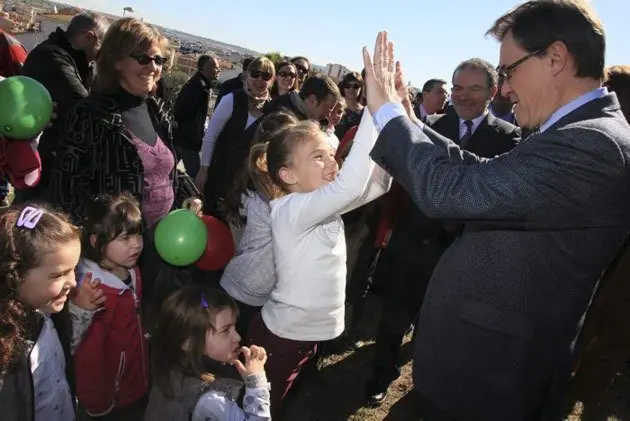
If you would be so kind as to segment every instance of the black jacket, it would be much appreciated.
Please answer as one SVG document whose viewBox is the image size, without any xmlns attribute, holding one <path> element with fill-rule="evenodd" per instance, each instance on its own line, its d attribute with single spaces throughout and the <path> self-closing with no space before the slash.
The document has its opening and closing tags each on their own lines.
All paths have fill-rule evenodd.
<svg viewBox="0 0 630 421">
<path fill-rule="evenodd" d="M 57 105 L 56 111 L 57 117 L 55 124 L 44 132 L 39 142 L 39 151 L 42 159 L 46 160 L 55 149 L 60 137 L 62 123 L 74 105 L 80 100 L 87 97 L 92 80 L 91 71 L 88 60 L 84 52 L 73 49 L 65 32 L 58 27 L 55 32 L 51 33 L 48 39 L 35 47 L 28 56 L 22 69 L 22 74 L 38 81 L 44 85 L 50 93 L 53 100 Z"/>
<path fill-rule="evenodd" d="M 117 92 L 95 93 L 80 102 L 69 114 L 64 127 L 52 173 L 48 194 L 50 202 L 61 207 L 64 211 L 70 213 L 76 223 L 81 223 L 85 213 L 86 199 L 99 194 L 129 192 L 141 203 L 143 186 L 143 170 L 141 160 L 130 134 L 123 124 Z M 170 121 L 162 107 L 163 103 L 150 96 L 146 102 L 155 130 L 176 158 L 173 146 Z M 175 196 L 174 208 L 179 208 L 184 199 L 192 196 L 201 197 L 191 180 L 185 173 L 175 169 L 171 174 Z"/>
<path fill-rule="evenodd" d="M 208 114 L 210 91 L 210 82 L 199 72 L 198 72 L 190 78 L 182 88 L 177 97 L 173 111 L 175 121 L 174 134 L 174 141 L 175 145 L 191 150 L 200 151 L 205 130 L 205 122 Z"/>
<path fill-rule="evenodd" d="M 243 89 L 244 87 L 242 78 L 242 74 L 240 74 L 236 77 L 228 80 L 222 83 L 219 88 L 219 92 L 216 99 L 215 104 L 215 108 L 223 97 L 228 94 Z"/>
</svg>

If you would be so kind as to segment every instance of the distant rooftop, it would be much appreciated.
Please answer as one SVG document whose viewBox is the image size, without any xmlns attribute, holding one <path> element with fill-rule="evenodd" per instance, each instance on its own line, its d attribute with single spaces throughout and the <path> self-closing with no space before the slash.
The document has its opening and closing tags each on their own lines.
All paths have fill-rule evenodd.
<svg viewBox="0 0 630 421">
<path fill-rule="evenodd" d="M 43 14 L 42 17 L 46 18 L 63 23 L 69 23 L 75 15 L 76 14 L 62 14 L 46 13 L 48 14 Z"/>
</svg>

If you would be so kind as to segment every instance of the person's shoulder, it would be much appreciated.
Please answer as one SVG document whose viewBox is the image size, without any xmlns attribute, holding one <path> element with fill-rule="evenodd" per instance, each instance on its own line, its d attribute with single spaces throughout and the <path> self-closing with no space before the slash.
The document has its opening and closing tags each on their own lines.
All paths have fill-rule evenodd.
<svg viewBox="0 0 630 421">
<path fill-rule="evenodd" d="M 434 114 L 432 115 L 428 115 L 426 118 L 426 124 L 430 126 L 432 126 L 436 124 L 442 120 L 443 119 L 447 117 L 447 114 Z"/>
</svg>

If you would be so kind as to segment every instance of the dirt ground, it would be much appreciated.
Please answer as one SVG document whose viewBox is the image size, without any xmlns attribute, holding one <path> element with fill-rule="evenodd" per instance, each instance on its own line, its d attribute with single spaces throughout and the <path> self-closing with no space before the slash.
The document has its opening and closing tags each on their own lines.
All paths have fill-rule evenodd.
<svg viewBox="0 0 630 421">
<path fill-rule="evenodd" d="M 380 303 L 377 297 L 370 297 L 365 322 L 361 327 L 364 345 L 356 351 L 327 357 L 317 373 L 300 385 L 290 403 L 286 419 L 292 421 L 422 421 L 422 416 L 412 393 L 411 366 L 412 345 L 408 336 L 403 347 L 403 355 L 407 362 L 404 367 L 402 376 L 390 387 L 388 396 L 383 405 L 377 408 L 364 408 L 364 386 L 369 376 L 373 351 L 373 339 L 380 314 Z M 624 371 L 619 373 L 604 399 L 597 408 L 584 408 L 580 402 L 567 404 L 574 409 L 568 416 L 567 421 L 630 421 L 630 361 Z"/>
</svg>

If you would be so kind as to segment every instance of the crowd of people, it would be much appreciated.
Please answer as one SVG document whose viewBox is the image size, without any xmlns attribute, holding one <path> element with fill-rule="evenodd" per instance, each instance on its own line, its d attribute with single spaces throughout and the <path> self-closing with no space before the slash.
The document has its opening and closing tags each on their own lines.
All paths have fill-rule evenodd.
<svg viewBox="0 0 630 421">
<path fill-rule="evenodd" d="M 580 0 L 531 0 L 498 18 L 488 32 L 501 43 L 498 67 L 480 58 L 463 58 L 449 79 L 430 78 L 416 96 L 411 94 L 387 33 L 379 33 L 373 54 L 363 51 L 364 71 L 347 73 L 340 81 L 312 73 L 306 56 L 275 63 L 265 57 L 246 58 L 240 75 L 221 84 L 213 111 L 208 102 L 220 71 L 218 58 L 205 54 L 171 106 L 164 101 L 160 89 L 169 41 L 152 26 L 131 17 L 111 22 L 95 13 L 80 14 L 15 63 L 11 72 L 36 79 L 48 89 L 56 105 L 54 118 L 37 140 L 0 139 L 0 170 L 16 188 L 13 204 L 0 210 L 0 412 L 3 420 L 69 421 L 76 420 L 286 420 L 287 404 L 299 384 L 317 375 L 316 362 L 323 354 L 362 347 L 359 329 L 369 291 L 376 292 L 383 302 L 365 394 L 365 405 L 380 406 L 400 373 L 400 348 L 406 334 L 414 332 L 413 392 L 423 411 L 407 415 L 430 421 L 560 421 L 573 372 L 593 370 L 593 343 L 607 343 L 602 314 L 626 303 L 615 299 L 624 278 L 614 272 L 624 260 L 630 224 L 630 201 L 623 193 L 630 182 L 630 66 L 604 67 L 605 30 L 589 5 Z M 230 228 L 236 252 L 225 268 L 216 272 L 169 265 L 161 258 L 154 240 L 156 228 L 167 214 L 182 208 L 219 219 Z"/>
</svg>

